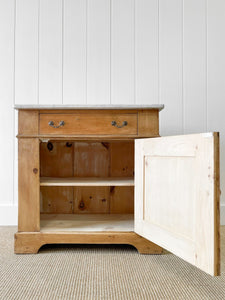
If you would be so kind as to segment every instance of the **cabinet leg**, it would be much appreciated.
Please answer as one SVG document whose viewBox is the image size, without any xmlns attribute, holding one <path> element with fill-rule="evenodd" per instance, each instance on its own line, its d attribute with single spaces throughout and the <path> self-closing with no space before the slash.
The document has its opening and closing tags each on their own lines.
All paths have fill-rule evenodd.
<svg viewBox="0 0 225 300">
<path fill-rule="evenodd" d="M 39 239 L 34 239 L 29 237 L 32 237 L 28 234 L 16 233 L 14 236 L 15 240 L 14 241 L 14 253 L 17 254 L 34 254 L 38 253 L 39 249 L 46 243 L 44 243 Z"/>
</svg>

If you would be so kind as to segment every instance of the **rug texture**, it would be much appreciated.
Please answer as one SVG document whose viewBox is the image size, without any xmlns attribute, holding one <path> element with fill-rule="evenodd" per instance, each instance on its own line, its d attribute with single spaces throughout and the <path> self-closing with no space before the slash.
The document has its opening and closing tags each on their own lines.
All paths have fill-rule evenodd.
<svg viewBox="0 0 225 300">
<path fill-rule="evenodd" d="M 162 255 L 140 255 L 132 246 L 70 245 L 43 246 L 38 254 L 16 255 L 13 252 L 14 241 L 13 236 L 16 231 L 16 227 L 0 227 L 0 300 L 33 300 L 37 299 L 50 300 L 59 299 L 92 300 L 104 299 L 127 300 L 132 299 L 136 300 L 147 299 L 197 299 L 202 300 L 211 299 L 220 300 L 225 299 L 225 227 L 221 227 L 221 243 L 222 275 L 218 277 L 212 277 L 201 271 L 177 257 L 167 252 Z"/>
</svg>

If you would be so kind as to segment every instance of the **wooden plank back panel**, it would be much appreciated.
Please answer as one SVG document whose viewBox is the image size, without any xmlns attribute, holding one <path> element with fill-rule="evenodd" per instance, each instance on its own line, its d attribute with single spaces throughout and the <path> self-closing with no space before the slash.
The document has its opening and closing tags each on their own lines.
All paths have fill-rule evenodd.
<svg viewBox="0 0 225 300">
<path fill-rule="evenodd" d="M 109 151 L 110 144 L 101 142 L 74 142 L 74 177 L 109 177 Z"/>
<path fill-rule="evenodd" d="M 19 174 L 18 183 L 18 195 L 19 199 L 18 208 L 19 212 L 18 225 L 18 231 L 40 231 L 40 200 L 39 173 L 40 175 L 39 166 L 39 140 L 36 138 L 31 138 L 29 139 L 19 139 L 18 146 L 18 176 Z"/>
<path fill-rule="evenodd" d="M 111 166 L 110 171 L 110 175 L 113 177 L 133 177 L 134 175 L 134 141 L 127 142 L 121 141 L 123 142 L 112 142 L 110 145 L 111 154 L 110 152 L 111 157 L 110 166 Z"/>
<path fill-rule="evenodd" d="M 72 177 L 73 175 L 73 158 L 74 144 L 70 142 L 64 141 L 66 142 L 57 142 L 41 143 L 40 148 L 40 157 L 41 173 L 41 177 Z"/>
<path fill-rule="evenodd" d="M 109 196 L 109 187 L 75 187 L 74 190 L 74 213 L 79 214 L 88 214 L 105 213 L 109 213 L 109 205 L 110 201 Z"/>
<path fill-rule="evenodd" d="M 66 141 L 64 142 L 57 142 L 41 143 L 40 148 L 40 153 L 41 177 L 62 177 L 64 178 L 73 176 L 73 158 L 74 144 Z M 73 187 L 41 187 L 41 195 L 40 199 L 41 203 L 41 213 L 73 213 Z"/>
<path fill-rule="evenodd" d="M 111 187 L 110 190 L 110 214 L 130 214 L 134 213 L 134 187 Z"/>
<path fill-rule="evenodd" d="M 95 142 L 74 142 L 74 177 L 109 177 L 110 160 L 109 162 L 110 145 L 109 143 Z M 74 213 L 80 214 L 89 213 L 109 213 L 109 187 L 74 187 Z"/>
<path fill-rule="evenodd" d="M 40 192 L 40 212 L 43 213 L 64 214 L 73 213 L 73 187 L 41 187 Z"/>
</svg>

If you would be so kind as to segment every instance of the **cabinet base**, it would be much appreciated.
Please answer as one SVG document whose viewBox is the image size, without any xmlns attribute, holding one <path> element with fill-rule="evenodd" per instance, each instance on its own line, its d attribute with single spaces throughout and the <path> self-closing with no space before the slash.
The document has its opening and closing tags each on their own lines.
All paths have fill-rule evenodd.
<svg viewBox="0 0 225 300">
<path fill-rule="evenodd" d="M 22 254 L 37 253 L 42 246 L 46 244 L 128 244 L 133 246 L 137 249 L 140 254 L 162 254 L 162 248 L 133 232 L 88 232 L 84 233 L 74 232 L 56 232 L 52 233 L 32 232 L 18 232 L 15 235 L 14 253 L 18 254 Z"/>
</svg>

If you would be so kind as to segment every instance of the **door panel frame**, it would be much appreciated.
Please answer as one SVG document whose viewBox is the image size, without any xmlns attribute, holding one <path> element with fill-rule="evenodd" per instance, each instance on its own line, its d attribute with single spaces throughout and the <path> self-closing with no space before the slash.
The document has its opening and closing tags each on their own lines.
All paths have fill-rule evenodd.
<svg viewBox="0 0 225 300">
<path fill-rule="evenodd" d="M 220 189 L 219 166 L 219 133 L 204 133 L 202 134 L 197 134 L 178 136 L 141 139 L 135 141 L 135 232 L 147 239 L 166 249 L 185 260 L 208 273 L 215 276 L 220 274 L 220 219 L 219 215 Z M 196 200 L 194 211 L 194 237 L 193 241 L 178 234 L 169 231 L 148 221 L 144 220 L 144 198 L 145 166 L 144 157 L 148 155 L 151 156 L 170 156 L 174 157 L 189 156 L 196 156 L 196 161 L 197 179 L 196 183 L 197 187 L 195 191 L 197 193 L 195 198 Z"/>
</svg>

